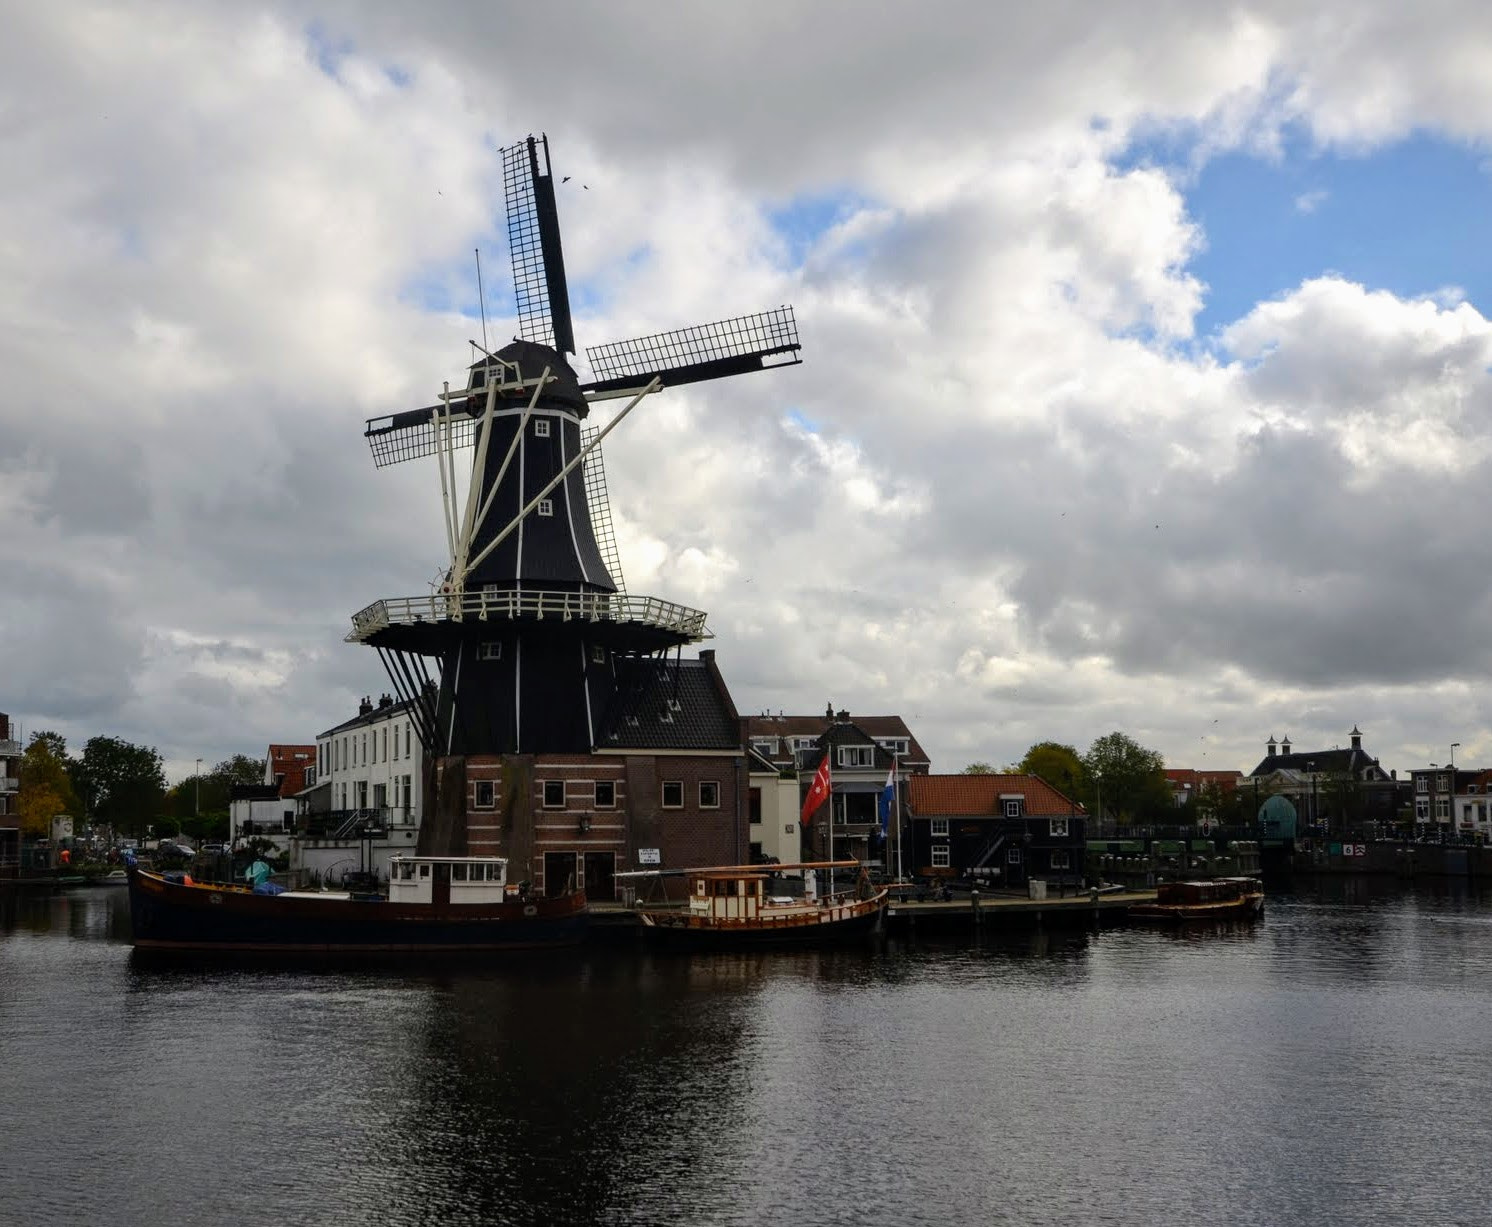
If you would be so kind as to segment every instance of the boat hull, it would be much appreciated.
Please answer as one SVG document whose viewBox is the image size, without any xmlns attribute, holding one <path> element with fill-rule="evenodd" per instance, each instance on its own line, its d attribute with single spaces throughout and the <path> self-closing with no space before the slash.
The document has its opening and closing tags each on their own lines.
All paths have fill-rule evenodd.
<svg viewBox="0 0 1492 1227">
<path fill-rule="evenodd" d="M 1264 897 L 1260 894 L 1214 903 L 1171 904 L 1142 904 L 1131 907 L 1128 912 L 1129 918 L 1142 921 L 1174 924 L 1218 920 L 1253 919 L 1262 913 Z"/>
<path fill-rule="evenodd" d="M 128 882 L 134 946 L 139 950 L 300 954 L 477 952 L 572 945 L 584 939 L 589 916 L 583 891 L 553 899 L 515 900 L 483 905 L 434 905 L 329 896 L 325 898 L 256 895 L 244 888 L 174 883 L 156 875 L 132 869 Z"/>
<path fill-rule="evenodd" d="M 647 938 L 660 944 L 687 949 L 737 949 L 815 946 L 862 939 L 881 930 L 890 893 L 883 891 L 873 898 L 825 909 L 821 916 L 786 919 L 777 923 L 769 919 L 718 920 L 667 909 L 639 909 L 638 914 Z"/>
</svg>

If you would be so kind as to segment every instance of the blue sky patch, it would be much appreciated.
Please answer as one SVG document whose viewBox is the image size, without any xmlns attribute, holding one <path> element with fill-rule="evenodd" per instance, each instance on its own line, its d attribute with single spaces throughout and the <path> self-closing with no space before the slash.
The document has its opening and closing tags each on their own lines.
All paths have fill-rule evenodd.
<svg viewBox="0 0 1492 1227">
<path fill-rule="evenodd" d="M 766 212 L 767 221 L 786 244 L 791 265 L 800 265 L 812 247 L 831 229 L 865 207 L 863 198 L 849 191 L 833 191 L 798 196 Z"/>
<path fill-rule="evenodd" d="M 1448 286 L 1460 287 L 1478 310 L 1492 313 L 1492 254 L 1487 243 L 1492 204 L 1492 177 L 1486 152 L 1424 134 L 1358 155 L 1313 148 L 1303 134 L 1292 134 L 1277 161 L 1239 151 L 1212 158 L 1196 174 L 1177 173 L 1190 216 L 1203 230 L 1207 248 L 1193 259 L 1189 269 L 1209 286 L 1196 328 L 1203 338 L 1244 315 L 1258 302 L 1282 296 L 1307 279 L 1329 273 L 1404 297 L 1424 296 Z M 1190 155 L 1185 138 L 1173 133 L 1135 144 L 1115 165 L 1121 169 L 1142 164 L 1185 170 Z"/>
<path fill-rule="evenodd" d="M 339 80 L 341 64 L 353 52 L 355 45 L 349 37 L 335 37 L 320 20 L 309 22 L 305 29 L 306 42 L 312 58 L 320 70 L 327 76 Z"/>
</svg>

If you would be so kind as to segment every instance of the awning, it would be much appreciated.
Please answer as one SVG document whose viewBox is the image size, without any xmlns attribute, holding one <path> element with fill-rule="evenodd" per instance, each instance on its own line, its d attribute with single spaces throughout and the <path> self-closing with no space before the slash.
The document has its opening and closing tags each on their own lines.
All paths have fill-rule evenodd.
<svg viewBox="0 0 1492 1227">
<path fill-rule="evenodd" d="M 885 787 L 884 783 L 860 780 L 832 781 L 832 791 L 837 794 L 874 794 L 882 792 Z"/>
</svg>

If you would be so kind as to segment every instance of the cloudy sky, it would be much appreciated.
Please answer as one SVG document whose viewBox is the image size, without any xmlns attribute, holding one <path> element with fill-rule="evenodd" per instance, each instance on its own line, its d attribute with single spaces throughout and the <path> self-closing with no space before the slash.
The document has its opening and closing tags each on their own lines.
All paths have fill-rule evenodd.
<svg viewBox="0 0 1492 1227">
<path fill-rule="evenodd" d="M 628 589 L 708 609 L 720 662 L 741 711 L 902 713 L 942 769 L 1017 759 L 1037 739 L 1077 744 L 1120 728 L 1180 766 L 1251 769 L 1271 733 L 1304 748 L 1344 745 L 1354 723 L 1386 767 L 1492 761 L 1492 381 L 1492 9 L 1473 3 L 1118 3 L 724 4 L 4 3 L 0 98 L 0 711 L 73 741 L 103 732 L 158 746 L 174 779 L 206 760 L 312 737 L 388 686 L 373 651 L 342 642 L 351 613 L 378 597 L 424 593 L 445 561 L 434 461 L 375 472 L 362 437 L 363 419 L 431 402 L 480 334 L 472 252 L 481 247 L 493 335 L 513 332 L 498 148 L 530 133 L 549 133 L 581 346 L 792 302 L 805 344 L 803 365 L 651 397 L 607 442 L 607 467 Z"/>
</svg>

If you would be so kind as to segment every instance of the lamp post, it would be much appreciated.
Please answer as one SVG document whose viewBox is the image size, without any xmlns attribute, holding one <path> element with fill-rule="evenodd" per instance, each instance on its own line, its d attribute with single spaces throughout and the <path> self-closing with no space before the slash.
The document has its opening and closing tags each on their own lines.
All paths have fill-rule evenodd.
<svg viewBox="0 0 1492 1227">
<path fill-rule="evenodd" d="M 1104 824 L 1103 814 L 1101 800 L 1101 793 L 1102 771 L 1096 769 L 1093 774 L 1097 792 L 1096 805 L 1099 830 L 1102 834 L 1107 834 Z"/>
<path fill-rule="evenodd" d="M 1319 816 L 1317 804 L 1316 785 L 1316 776 L 1314 759 L 1307 762 L 1307 769 L 1311 776 L 1311 782 L 1312 786 L 1310 807 L 1311 825 L 1313 829 L 1313 834 L 1320 834 L 1316 831 Z"/>
</svg>

